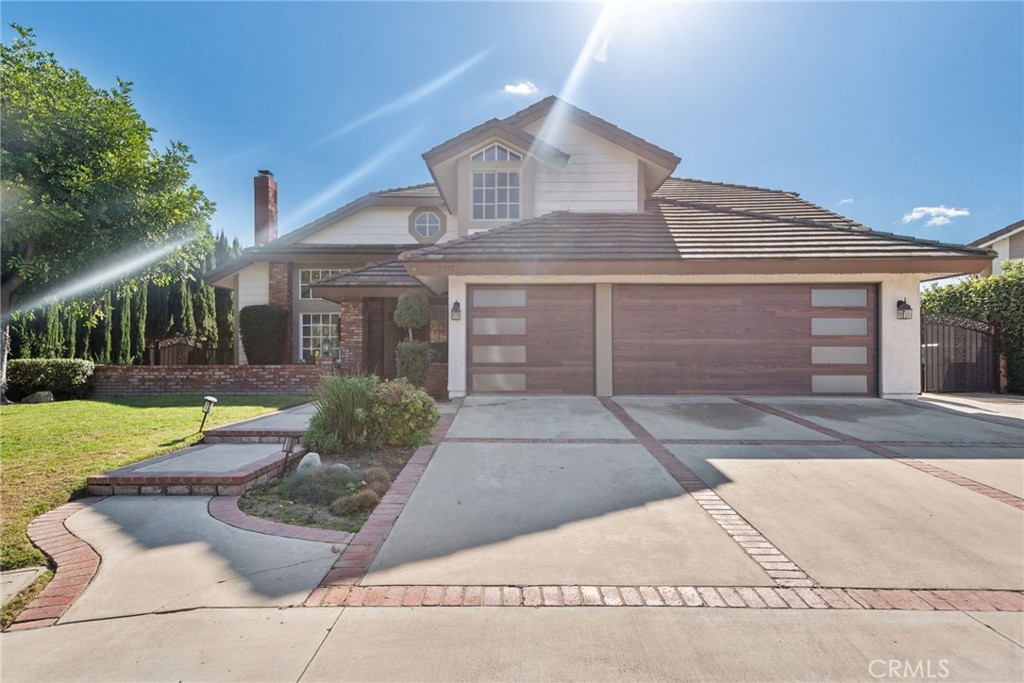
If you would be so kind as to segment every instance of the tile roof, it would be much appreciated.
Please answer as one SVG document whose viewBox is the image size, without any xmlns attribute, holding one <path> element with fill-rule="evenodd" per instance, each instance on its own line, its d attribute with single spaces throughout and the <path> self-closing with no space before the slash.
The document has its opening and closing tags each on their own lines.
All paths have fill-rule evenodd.
<svg viewBox="0 0 1024 683">
<path fill-rule="evenodd" d="M 314 287 L 326 286 L 337 287 L 377 287 L 418 288 L 422 286 L 419 280 L 408 274 L 403 264 L 399 260 L 369 264 L 362 267 L 344 272 L 330 278 L 314 283 Z"/>
<path fill-rule="evenodd" d="M 757 212 L 656 197 L 649 202 L 645 213 L 586 213 L 556 212 L 403 254 L 400 258 L 407 262 L 452 261 L 534 261 L 721 260 L 767 258 L 866 258 L 950 256 L 955 257 L 988 255 L 985 250 L 922 240 L 803 218 L 785 218 Z"/>
<path fill-rule="evenodd" d="M 694 179 L 673 177 L 666 180 L 654 193 L 654 198 L 665 198 L 723 208 L 744 210 L 775 217 L 811 220 L 837 226 L 868 230 L 865 226 L 803 199 L 796 192 L 792 192 Z"/>
</svg>

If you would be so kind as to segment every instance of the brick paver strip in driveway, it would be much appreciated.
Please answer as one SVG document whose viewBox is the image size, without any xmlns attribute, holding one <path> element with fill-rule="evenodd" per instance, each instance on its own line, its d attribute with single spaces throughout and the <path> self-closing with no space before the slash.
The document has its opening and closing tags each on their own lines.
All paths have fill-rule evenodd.
<svg viewBox="0 0 1024 683">
<path fill-rule="evenodd" d="M 602 398 L 601 402 L 638 440 L 647 450 L 705 510 L 714 520 L 753 560 L 759 564 L 778 586 L 807 587 L 816 585 L 814 580 L 776 547 L 707 485 L 695 472 L 679 460 L 620 405 L 610 398 Z"/>
</svg>

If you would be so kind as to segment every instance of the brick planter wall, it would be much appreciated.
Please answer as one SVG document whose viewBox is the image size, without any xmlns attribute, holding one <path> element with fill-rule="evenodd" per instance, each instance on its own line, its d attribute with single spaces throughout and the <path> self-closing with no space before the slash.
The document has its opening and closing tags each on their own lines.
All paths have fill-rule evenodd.
<svg viewBox="0 0 1024 683">
<path fill-rule="evenodd" d="M 249 365 L 195 366 L 95 366 L 93 397 L 170 394 L 203 394 L 207 393 L 246 394 L 269 394 L 273 393 L 306 394 L 313 392 L 321 376 L 334 373 L 333 365 L 284 365 L 262 366 Z"/>
<path fill-rule="evenodd" d="M 424 388 L 433 398 L 440 400 L 447 400 L 448 367 L 448 363 L 438 363 L 434 362 L 429 364 L 428 376 Z"/>
</svg>

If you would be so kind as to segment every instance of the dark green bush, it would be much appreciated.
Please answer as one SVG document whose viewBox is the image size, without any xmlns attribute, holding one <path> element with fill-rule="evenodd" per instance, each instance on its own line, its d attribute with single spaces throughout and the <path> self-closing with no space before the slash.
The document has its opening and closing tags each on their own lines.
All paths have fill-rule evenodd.
<svg viewBox="0 0 1024 683">
<path fill-rule="evenodd" d="M 239 315 L 240 335 L 247 362 L 252 365 L 269 365 L 289 362 L 283 356 L 288 328 L 289 316 L 288 310 L 282 307 L 273 305 L 251 305 L 241 309 Z"/>
<path fill-rule="evenodd" d="M 85 398 L 91 390 L 94 365 L 91 361 L 76 359 L 12 359 L 8 361 L 7 378 L 7 394 L 10 399 L 16 401 L 38 391 L 51 391 L 56 399 L 76 399 Z"/>
<path fill-rule="evenodd" d="M 350 375 L 344 376 L 332 375 L 322 378 L 314 394 L 314 402 L 317 410 L 310 420 L 309 427 L 302 439 L 303 443 L 309 450 L 321 452 L 336 452 L 346 445 L 371 445 L 372 439 L 366 428 L 371 404 L 379 380 L 373 375 Z"/>
<path fill-rule="evenodd" d="M 429 301 L 425 292 L 407 292 L 399 297 L 393 316 L 394 321 L 396 325 L 407 330 L 409 340 L 412 341 L 412 330 L 428 325 L 429 319 Z"/>
<path fill-rule="evenodd" d="M 396 347 L 396 360 L 398 376 L 405 378 L 415 387 L 423 387 L 427 379 L 430 361 L 430 343 L 422 341 L 407 341 L 399 343 Z"/>
<path fill-rule="evenodd" d="M 429 431 L 438 418 L 437 408 L 432 398 L 425 392 L 400 379 L 379 384 L 375 392 L 369 417 L 369 430 L 380 443 L 392 446 L 419 446 L 429 441 Z"/>
</svg>

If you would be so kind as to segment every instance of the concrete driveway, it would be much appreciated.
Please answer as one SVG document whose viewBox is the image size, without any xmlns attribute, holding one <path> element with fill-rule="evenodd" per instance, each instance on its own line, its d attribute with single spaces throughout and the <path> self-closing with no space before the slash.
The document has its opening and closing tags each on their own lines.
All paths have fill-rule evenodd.
<svg viewBox="0 0 1024 683">
<path fill-rule="evenodd" d="M 943 409 L 875 399 L 764 399 L 642 397 L 614 401 L 654 441 L 700 477 L 703 484 L 819 585 L 874 588 L 1024 589 L 1024 510 L 967 486 L 985 484 L 997 494 L 1020 496 L 1024 490 L 1024 429 L 1011 420 L 999 425 Z M 365 585 L 511 585 L 536 584 L 770 586 L 774 582 L 717 520 L 675 481 L 621 420 L 596 398 L 468 398 L 364 580 Z M 894 458 L 909 456 L 918 467 Z M 972 481 L 950 481 L 955 474 Z"/>
</svg>

